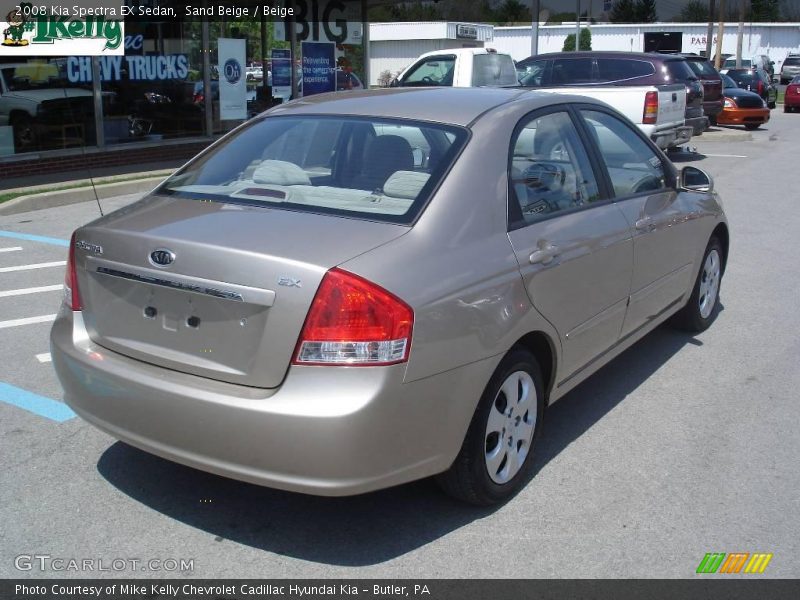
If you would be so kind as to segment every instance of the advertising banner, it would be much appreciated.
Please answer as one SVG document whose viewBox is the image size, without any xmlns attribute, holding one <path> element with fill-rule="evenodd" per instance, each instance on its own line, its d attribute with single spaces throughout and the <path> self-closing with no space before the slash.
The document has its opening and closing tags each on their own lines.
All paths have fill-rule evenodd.
<svg viewBox="0 0 800 600">
<path fill-rule="evenodd" d="M 288 99 L 291 94 L 291 51 L 288 49 L 271 49 L 271 67 L 273 96 Z"/>
<path fill-rule="evenodd" d="M 246 86 L 244 65 L 246 60 L 246 41 L 242 39 L 218 38 L 219 87 L 220 120 L 238 120 L 247 118 Z"/>
<path fill-rule="evenodd" d="M 302 50 L 303 90 L 303 96 L 307 96 L 320 93 L 335 91 L 336 87 L 335 69 L 336 65 L 335 56 L 335 44 L 323 42 L 303 42 L 301 46 Z"/>
</svg>

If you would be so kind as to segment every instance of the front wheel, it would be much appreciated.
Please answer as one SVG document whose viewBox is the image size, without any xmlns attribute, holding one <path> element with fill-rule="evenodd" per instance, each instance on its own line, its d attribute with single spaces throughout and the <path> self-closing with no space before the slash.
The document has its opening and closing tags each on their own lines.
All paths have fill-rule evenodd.
<svg viewBox="0 0 800 600">
<path fill-rule="evenodd" d="M 718 307 L 721 278 L 723 274 L 723 252 L 721 244 L 716 237 L 711 237 L 703 257 L 701 269 L 698 275 L 691 295 L 687 303 L 675 316 L 674 323 L 680 328 L 692 332 L 701 332 L 707 329 L 712 322 Z"/>
<path fill-rule="evenodd" d="M 544 407 L 543 385 L 541 371 L 535 357 L 526 350 L 517 348 L 508 353 L 497 368 L 486 387 L 471 422 L 461 449 L 450 469 L 436 478 L 445 492 L 462 501 L 472 504 L 486 506 L 505 501 L 515 494 L 526 482 L 533 464 L 533 447 L 540 431 Z"/>
<path fill-rule="evenodd" d="M 768 102 L 768 108 L 771 109 L 775 109 L 776 107 L 776 102 L 774 101 L 770 102 Z"/>
<path fill-rule="evenodd" d="M 761 124 L 759 123 L 747 123 L 744 125 L 747 130 L 755 130 L 759 128 Z"/>
</svg>

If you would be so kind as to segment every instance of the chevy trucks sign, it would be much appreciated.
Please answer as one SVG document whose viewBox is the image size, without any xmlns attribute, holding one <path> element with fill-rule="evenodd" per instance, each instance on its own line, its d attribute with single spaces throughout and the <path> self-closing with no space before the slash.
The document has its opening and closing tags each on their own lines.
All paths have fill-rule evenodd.
<svg viewBox="0 0 800 600">
<path fill-rule="evenodd" d="M 14 3 L 14 0 L 0 0 L 0 23 L 2 38 L 0 45 L 0 56 L 25 56 L 124 55 L 124 22 L 117 8 L 109 2 L 107 6 L 69 6 L 32 4 L 28 2 Z"/>
</svg>

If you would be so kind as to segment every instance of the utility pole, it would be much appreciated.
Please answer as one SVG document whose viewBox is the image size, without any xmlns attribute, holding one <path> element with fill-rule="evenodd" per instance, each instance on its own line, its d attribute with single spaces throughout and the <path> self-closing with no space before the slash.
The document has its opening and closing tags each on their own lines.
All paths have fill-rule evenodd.
<svg viewBox="0 0 800 600">
<path fill-rule="evenodd" d="M 709 0 L 709 15 L 707 32 L 706 51 L 706 59 L 710 61 L 712 60 L 712 48 L 713 36 L 714 18 L 715 0 Z"/>
<path fill-rule="evenodd" d="M 744 24 L 746 9 L 746 5 L 745 0 L 740 0 L 739 21 L 737 35 L 736 65 L 737 68 L 741 68 L 742 64 L 742 54 L 743 40 Z"/>
<path fill-rule="evenodd" d="M 538 54 L 538 32 L 539 24 L 540 0 L 531 0 L 531 13 L 532 17 L 531 30 L 531 55 L 534 56 Z"/>
<path fill-rule="evenodd" d="M 719 13 L 719 18 L 717 40 L 717 50 L 715 58 L 715 67 L 720 70 L 721 64 L 721 57 L 723 45 L 724 26 L 725 10 L 725 0 L 720 0 Z"/>
<path fill-rule="evenodd" d="M 576 0 L 576 21 L 575 44 L 575 52 L 580 50 L 579 46 L 580 28 L 580 0 Z"/>
</svg>

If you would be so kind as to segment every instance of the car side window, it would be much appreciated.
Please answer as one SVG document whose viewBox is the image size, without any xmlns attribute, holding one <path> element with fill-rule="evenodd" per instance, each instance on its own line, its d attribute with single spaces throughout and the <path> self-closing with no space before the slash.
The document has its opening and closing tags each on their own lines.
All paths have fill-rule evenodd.
<svg viewBox="0 0 800 600">
<path fill-rule="evenodd" d="M 512 152 L 509 177 L 510 185 L 509 197 L 511 221 L 527 224 L 549 217 L 554 214 L 574 209 L 598 200 L 600 196 L 598 185 L 584 145 L 572 120 L 567 112 L 561 111 L 525 118 L 512 141 Z"/>
<path fill-rule="evenodd" d="M 667 176 L 661 157 L 634 131 L 620 119 L 607 113 L 582 108 L 581 112 L 589 127 L 590 133 L 597 144 L 608 171 L 615 195 L 619 197 L 659 190 L 667 187 Z"/>
<path fill-rule="evenodd" d="M 405 76 L 401 83 L 402 86 L 453 86 L 455 63 L 456 59 L 454 55 L 443 55 L 430 57 L 422 61 L 410 72 Z"/>
</svg>

